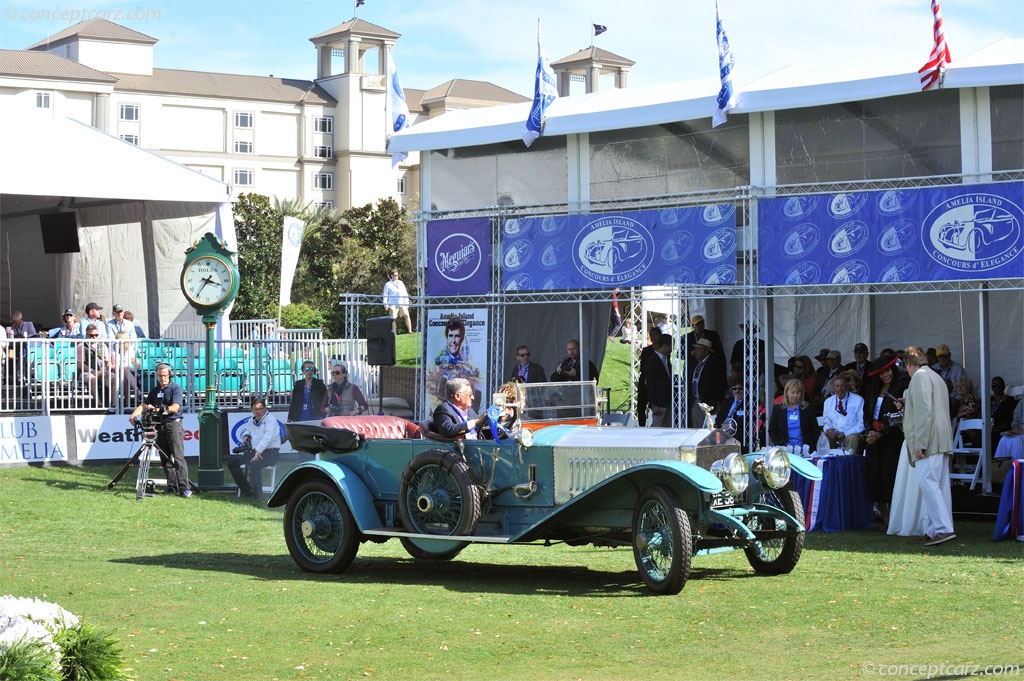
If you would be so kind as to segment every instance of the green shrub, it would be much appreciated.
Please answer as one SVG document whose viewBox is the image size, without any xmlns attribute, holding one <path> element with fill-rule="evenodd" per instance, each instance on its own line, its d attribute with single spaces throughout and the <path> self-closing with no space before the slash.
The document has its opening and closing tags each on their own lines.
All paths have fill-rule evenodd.
<svg viewBox="0 0 1024 681">
<path fill-rule="evenodd" d="M 52 654 L 47 651 L 42 643 L 36 640 L 21 639 L 14 642 L 0 652 L 0 681 L 48 681 L 53 678 L 54 671 Z"/>
<path fill-rule="evenodd" d="M 75 626 L 60 630 L 55 634 L 54 639 L 62 651 L 61 664 L 63 681 L 113 681 L 126 678 L 122 670 L 123 663 L 121 650 L 116 640 L 108 633 L 101 632 L 98 628 L 80 623 Z"/>
</svg>

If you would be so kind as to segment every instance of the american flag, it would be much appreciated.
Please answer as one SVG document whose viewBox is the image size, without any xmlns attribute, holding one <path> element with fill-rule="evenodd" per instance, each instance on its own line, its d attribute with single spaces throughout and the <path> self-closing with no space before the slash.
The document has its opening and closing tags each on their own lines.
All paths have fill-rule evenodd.
<svg viewBox="0 0 1024 681">
<path fill-rule="evenodd" d="M 944 78 L 947 64 L 951 63 L 951 56 L 943 34 L 941 11 L 938 0 L 932 0 L 931 5 L 934 21 L 933 27 L 934 39 L 934 45 L 928 61 L 919 71 L 921 75 L 922 90 L 926 90 L 936 84 L 941 88 Z"/>
</svg>

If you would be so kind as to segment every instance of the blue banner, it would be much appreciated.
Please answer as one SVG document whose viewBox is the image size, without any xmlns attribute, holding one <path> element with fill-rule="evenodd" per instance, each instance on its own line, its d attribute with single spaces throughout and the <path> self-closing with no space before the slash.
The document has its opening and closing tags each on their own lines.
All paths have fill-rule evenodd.
<svg viewBox="0 0 1024 681">
<path fill-rule="evenodd" d="M 730 285 L 736 282 L 736 221 L 734 204 L 616 213 L 558 216 L 507 220 L 503 226 L 503 259 L 504 287 L 507 291 L 589 289 L 670 284 Z"/>
<path fill-rule="evenodd" d="M 486 294 L 490 292 L 490 218 L 483 217 L 429 222 L 427 226 L 427 294 L 433 296 Z"/>
<path fill-rule="evenodd" d="M 860 284 L 1014 278 L 1024 277 L 1024 182 L 1002 184 L 966 185 L 776 198 L 759 201 L 758 271 L 760 285 Z"/>
</svg>

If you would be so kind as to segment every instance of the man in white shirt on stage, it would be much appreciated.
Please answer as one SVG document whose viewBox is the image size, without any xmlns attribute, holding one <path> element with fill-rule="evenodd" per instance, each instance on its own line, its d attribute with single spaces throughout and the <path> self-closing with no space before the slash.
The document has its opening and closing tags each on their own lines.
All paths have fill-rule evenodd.
<svg viewBox="0 0 1024 681">
<path fill-rule="evenodd" d="M 863 416 L 864 410 L 864 401 L 859 395 L 850 392 L 847 378 L 841 374 L 832 378 L 832 395 L 826 399 L 823 409 L 823 427 L 831 446 L 840 447 L 853 453 L 860 453 L 862 446 L 862 436 L 865 429 Z"/>
<path fill-rule="evenodd" d="M 391 270 L 390 279 L 386 282 L 383 292 L 383 302 L 385 309 L 390 315 L 392 319 L 392 328 L 397 334 L 396 320 L 399 314 L 403 315 L 408 332 L 413 333 L 409 311 L 409 295 L 405 285 L 399 278 L 399 270 Z"/>
</svg>

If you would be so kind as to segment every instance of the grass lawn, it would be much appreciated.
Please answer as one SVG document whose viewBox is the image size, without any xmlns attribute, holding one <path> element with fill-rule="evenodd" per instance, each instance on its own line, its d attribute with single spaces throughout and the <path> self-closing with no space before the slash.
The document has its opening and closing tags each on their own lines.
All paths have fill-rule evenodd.
<svg viewBox="0 0 1024 681">
<path fill-rule="evenodd" d="M 124 646 L 133 678 L 144 680 L 221 679 L 235 681 L 319 679 L 812 679 L 873 677 L 882 665 L 1024 665 L 1024 574 L 1020 542 L 992 542 L 992 524 L 957 522 L 957 540 L 928 549 L 917 539 L 888 537 L 876 531 L 809 535 L 802 560 L 792 575 L 756 577 L 739 551 L 696 558 L 688 585 L 678 597 L 651 597 L 642 586 L 629 549 L 473 545 L 447 564 L 412 561 L 397 542 L 364 544 L 349 571 L 330 577 L 301 573 L 286 553 L 279 512 L 215 493 L 136 500 L 129 485 L 105 489 L 118 467 L 0 468 L 0 592 L 55 601 L 93 625 L 112 630 Z M 926 669 L 903 678 L 924 678 Z"/>
</svg>

